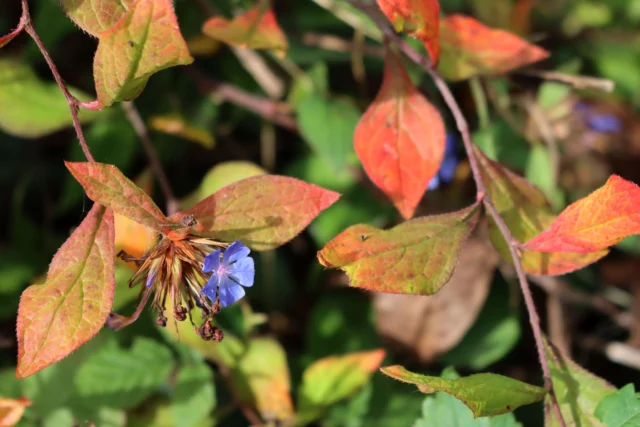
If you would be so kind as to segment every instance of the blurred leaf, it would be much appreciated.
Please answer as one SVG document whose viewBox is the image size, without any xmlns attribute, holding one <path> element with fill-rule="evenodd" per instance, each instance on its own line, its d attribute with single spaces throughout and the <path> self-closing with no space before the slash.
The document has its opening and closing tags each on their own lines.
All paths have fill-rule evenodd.
<svg viewBox="0 0 640 427">
<path fill-rule="evenodd" d="M 218 52 L 222 48 L 222 43 L 207 36 L 203 34 L 198 34 L 191 37 L 187 40 L 187 44 L 190 54 L 194 56 L 201 56 L 203 57 L 210 56 Z"/>
<path fill-rule="evenodd" d="M 513 34 L 502 30 L 487 27 L 475 19 L 464 15 L 451 15 L 442 21 L 440 29 L 441 55 L 438 69 L 446 79 L 456 81 L 463 80 L 476 75 L 488 75 L 505 73 L 517 68 L 545 59 L 550 55 L 547 51 L 529 43 Z"/>
<path fill-rule="evenodd" d="M 269 175 L 251 177 L 227 186 L 195 205 L 170 217 L 169 220 L 178 223 L 184 215 L 192 215 L 198 220 L 193 229 L 196 234 L 210 236 L 220 240 L 229 242 L 241 239 L 247 246 L 259 251 L 272 249 L 289 241 L 307 226 L 310 221 L 339 198 L 339 194 L 289 177 Z"/>
<path fill-rule="evenodd" d="M 325 159 L 333 169 L 333 173 L 339 173 L 345 169 L 353 156 L 353 138 L 355 129 L 361 114 L 353 104 L 337 99 L 327 99 L 323 96 L 315 94 L 306 98 L 299 106 L 297 110 L 298 116 L 298 123 L 301 134 L 314 151 Z"/>
<path fill-rule="evenodd" d="M 347 354 L 342 356 L 330 356 L 315 362 L 304 371 L 301 385 L 298 391 L 298 400 L 297 423 L 308 423 L 320 417 L 328 406 L 353 394 L 364 385 L 379 367 L 385 356 L 385 350 L 379 349 L 373 351 Z"/>
<path fill-rule="evenodd" d="M 328 97 L 329 87 L 328 68 L 325 62 L 315 62 L 306 73 L 295 78 L 288 96 L 287 101 L 293 108 L 297 109 L 306 99 L 315 95 L 323 97 Z"/>
<path fill-rule="evenodd" d="M 88 197 L 95 202 L 111 208 L 117 213 L 125 216 L 149 228 L 160 232 L 167 231 L 169 226 L 167 219 L 150 197 L 139 187 L 125 176 L 119 169 L 112 165 L 99 163 L 79 162 L 64 162 L 71 173 L 83 187 Z"/>
<path fill-rule="evenodd" d="M 96 203 L 87 216 L 61 247 L 52 260 L 45 283 L 40 285 L 32 285 L 23 292 L 20 303 L 17 324 L 18 350 L 18 364 L 16 375 L 20 378 L 24 378 L 62 359 L 81 346 L 100 331 L 110 311 L 115 290 L 114 269 L 115 259 L 113 213 Z"/>
<path fill-rule="evenodd" d="M 232 20 L 227 20 L 221 17 L 213 17 L 208 19 L 203 26 L 203 33 L 212 38 L 234 46 L 252 49 L 272 49 L 280 55 L 285 56 L 288 45 L 286 37 L 280 28 L 273 12 L 268 2 L 259 2 L 256 6 L 237 16 Z"/>
<path fill-rule="evenodd" d="M 213 374 L 207 363 L 201 363 L 186 365 L 179 370 L 176 379 L 176 384 L 172 396 L 172 405 L 175 423 L 187 427 L 197 426 L 209 417 L 216 405 L 216 401 L 215 390 L 213 380 Z"/>
<path fill-rule="evenodd" d="M 124 308 L 131 302 L 135 300 L 139 297 L 140 291 L 139 287 L 130 288 L 127 283 L 135 271 L 135 270 L 121 261 L 117 261 L 115 270 L 116 290 L 113 305 L 111 310 L 117 312 Z"/>
<path fill-rule="evenodd" d="M 143 337 L 137 337 L 130 349 L 121 348 L 114 339 L 110 341 L 96 352 L 90 355 L 80 367 L 75 378 L 74 394 L 87 406 L 92 407 L 106 406 L 119 409 L 133 409 L 153 393 L 166 382 L 174 367 L 172 354 L 168 348 L 151 339 Z"/>
<path fill-rule="evenodd" d="M 547 393 L 545 389 L 512 379 L 501 375 L 484 373 L 453 379 L 421 375 L 407 371 L 404 367 L 398 365 L 380 368 L 382 372 L 400 381 L 415 384 L 421 392 L 429 394 L 438 391 L 447 393 L 464 403 L 473 413 L 474 417 L 490 416 L 504 414 L 512 411 L 521 406 L 526 405 L 542 400 Z"/>
<path fill-rule="evenodd" d="M 565 204 L 565 197 L 557 182 L 554 181 L 553 167 L 550 154 L 548 148 L 541 144 L 534 144 L 530 151 L 525 174 L 526 178 L 533 184 L 540 188 L 551 203 L 555 211 L 561 210 Z"/>
<path fill-rule="evenodd" d="M 635 96 L 640 92 L 640 63 L 637 54 L 630 54 L 630 50 L 634 50 L 633 46 L 622 42 L 610 43 L 595 43 L 589 39 L 584 53 L 592 57 L 599 75 L 604 78 L 613 80 L 616 84 L 616 90 L 630 97 Z"/>
<path fill-rule="evenodd" d="M 433 396 L 426 397 L 422 406 L 422 417 L 415 422 L 414 427 L 463 427 L 522 427 L 522 424 L 518 423 L 512 413 L 508 413 L 496 416 L 475 418 L 473 412 L 461 401 L 449 394 L 442 392 L 438 392 Z M 459 378 L 456 372 L 451 369 L 446 369 L 442 376 L 451 379 L 455 379 Z"/>
<path fill-rule="evenodd" d="M 613 174 L 604 185 L 586 197 L 581 199 L 567 207 L 543 232 L 527 242 L 524 246 L 529 250 L 545 252 L 553 252 L 570 251 L 580 253 L 590 253 L 603 250 L 622 241 L 627 236 L 640 233 L 640 220 L 637 215 L 640 208 L 640 186 Z"/>
<path fill-rule="evenodd" d="M 12 427 L 18 423 L 24 414 L 25 408 L 31 405 L 31 403 L 28 399 L 24 398 L 13 399 L 0 397 L 0 426 L 7 427 Z M 2 42 L 1 38 L 0 42 Z"/>
<path fill-rule="evenodd" d="M 440 113 L 412 83 L 399 58 L 393 53 L 388 53 L 385 60 L 385 71 L 382 85 L 375 99 L 359 121 L 353 137 L 355 150 L 368 176 L 390 199 L 405 219 L 411 218 L 427 187 L 440 168 L 445 150 L 445 125 Z M 437 6 L 437 2 L 428 2 Z"/>
<path fill-rule="evenodd" d="M 9 134 L 24 138 L 35 139 L 73 125 L 69 107 L 64 96 L 57 84 L 41 81 L 29 66 L 16 59 L 0 58 L 0 112 L 0 129 Z M 81 109 L 79 116 L 80 120 L 84 123 L 94 119 L 99 113 Z M 88 96 L 75 89 L 70 88 L 71 93 L 80 99 L 86 100 Z"/>
<path fill-rule="evenodd" d="M 207 149 L 213 149 L 215 142 L 213 135 L 206 129 L 201 128 L 191 124 L 183 118 L 177 115 L 162 115 L 150 117 L 149 124 L 151 128 L 157 131 L 180 137 L 188 141 L 193 142 Z"/>
<path fill-rule="evenodd" d="M 451 277 L 462 243 L 473 229 L 478 219 L 478 204 L 450 214 L 417 218 L 399 225 L 389 230 L 381 230 L 362 224 L 350 227 L 327 244 L 317 255 L 322 266 L 343 269 L 350 276 L 350 286 L 385 292 L 430 295 L 438 291 Z"/>
<path fill-rule="evenodd" d="M 494 205 L 506 223 L 514 237 L 520 242 L 525 242 L 537 235 L 552 222 L 554 216 L 543 193 L 536 187 L 526 180 L 486 157 L 479 148 L 475 147 L 488 193 Z M 602 251 L 586 255 L 575 253 L 560 253 L 546 254 L 530 251 L 523 251 L 521 258 L 523 267 L 526 272 L 533 274 L 554 275 L 567 273 L 584 267 L 596 261 L 606 255 L 608 251 Z M 511 255 L 504 239 L 494 223 L 490 221 L 490 237 L 492 242 L 505 261 L 512 263 Z"/>
<path fill-rule="evenodd" d="M 638 395 L 636 394 L 634 384 L 628 384 L 619 390 L 603 398 L 599 403 L 594 412 L 595 416 L 601 421 L 605 423 L 607 427 L 631 427 L 640 425 L 640 401 Z"/>
<path fill-rule="evenodd" d="M 190 207 L 215 193 L 226 186 L 246 178 L 265 174 L 268 172 L 259 166 L 253 163 L 245 161 L 230 161 L 221 163 L 215 166 L 208 171 L 202 180 L 198 188 L 181 202 L 181 206 L 184 208 Z"/>
<path fill-rule="evenodd" d="M 500 277 L 493 284 L 487 300 L 482 310 L 474 323 L 457 346 L 442 357 L 442 361 L 446 364 L 469 368 L 477 371 L 484 370 L 490 365 L 500 360 L 512 350 L 519 340 L 521 332 L 518 313 L 511 305 L 508 284 Z"/>
<path fill-rule="evenodd" d="M 599 422 L 594 414 L 596 408 L 603 398 L 615 391 L 615 388 L 602 379 L 589 372 L 581 367 L 568 357 L 553 347 L 545 340 L 545 350 L 549 361 L 554 391 L 557 397 L 563 417 L 567 425 L 598 426 Z M 560 427 L 560 423 L 551 407 L 550 397 L 545 398 L 545 427 Z"/>
<path fill-rule="evenodd" d="M 481 129 L 473 133 L 473 140 L 484 153 L 490 159 L 517 170 L 525 169 L 527 163 L 529 152 L 529 145 L 522 135 L 515 132 L 507 122 L 503 120 L 491 121 L 491 125 L 484 129 Z"/>
<path fill-rule="evenodd" d="M 140 258 L 148 251 L 154 247 L 158 240 L 158 233 L 147 228 L 143 225 L 119 214 L 114 214 L 115 236 L 115 248 L 116 254 L 122 250 L 126 251 L 126 253 L 136 258 Z"/>
</svg>

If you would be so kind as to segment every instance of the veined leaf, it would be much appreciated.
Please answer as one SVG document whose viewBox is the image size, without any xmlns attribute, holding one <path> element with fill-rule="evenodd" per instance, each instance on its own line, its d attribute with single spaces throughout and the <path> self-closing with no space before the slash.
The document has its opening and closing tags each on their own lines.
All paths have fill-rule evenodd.
<svg viewBox="0 0 640 427">
<path fill-rule="evenodd" d="M 347 273 L 350 279 L 350 286 L 381 292 L 432 295 L 445 285 L 452 275 L 462 243 L 475 227 L 479 216 L 479 208 L 476 204 L 462 210 L 448 214 L 417 218 L 403 223 L 389 230 L 382 230 L 363 224 L 352 226 L 329 242 L 318 254 L 319 262 L 326 267 L 339 268 Z"/>
<path fill-rule="evenodd" d="M 111 207 L 114 211 L 151 229 L 161 232 L 168 230 L 168 222 L 166 218 L 154 202 L 144 191 L 123 175 L 119 169 L 112 165 L 99 163 L 79 162 L 65 162 L 66 166 L 82 186 L 90 199 L 105 206 Z"/>
<path fill-rule="evenodd" d="M 488 75 L 505 73 L 517 68 L 545 59 L 550 55 L 547 51 L 529 43 L 515 35 L 503 30 L 489 28 L 473 18 L 462 15 L 451 15 L 441 22 L 440 32 L 441 54 L 438 68 L 440 72 L 446 79 L 454 81 L 463 80 L 476 75 Z"/>
<path fill-rule="evenodd" d="M 601 421 L 605 423 L 607 427 L 631 427 L 640 425 L 640 400 L 635 391 L 634 383 L 625 386 L 618 391 L 603 398 L 599 403 L 595 411 L 595 416 Z"/>
<path fill-rule="evenodd" d="M 140 0 L 124 0 L 120 1 L 108 0 L 61 0 L 61 3 L 67 15 L 79 26 L 88 33 L 98 38 L 101 33 L 110 29 L 120 21 L 135 2 Z"/>
<path fill-rule="evenodd" d="M 286 243 L 299 233 L 323 210 L 338 200 L 339 194 L 289 177 L 269 175 L 261 175 L 242 180 L 225 187 L 193 206 L 172 216 L 168 220 L 179 221 L 184 215 L 193 215 L 197 223 L 193 228 L 194 232 L 228 242 L 239 240 L 255 250 L 268 250 Z"/>
<path fill-rule="evenodd" d="M 625 238 L 631 235 L 640 233 L 640 186 L 613 174 L 608 180 L 605 185 L 586 197 L 570 205 L 555 219 L 547 229 L 524 245 L 525 249 L 542 252 L 566 252 L 589 253 L 603 250 L 620 242 Z"/>
<path fill-rule="evenodd" d="M 439 391 L 447 393 L 460 400 L 471 409 L 475 417 L 481 417 L 498 415 L 510 412 L 521 406 L 526 405 L 542 400 L 547 393 L 545 389 L 535 386 L 500 375 L 483 373 L 455 379 L 421 375 L 408 371 L 402 366 L 397 365 L 381 368 L 383 373 L 400 381 L 416 385 L 420 391 L 427 394 Z"/>
<path fill-rule="evenodd" d="M 20 303 L 17 324 L 18 350 L 18 364 L 16 376 L 24 378 L 64 358 L 94 336 L 103 326 L 111 309 L 115 290 L 115 261 L 113 212 L 105 207 L 95 204 L 84 220 L 61 247 L 52 260 L 45 283 L 41 285 L 32 285 L 23 292 Z"/>
<path fill-rule="evenodd" d="M 553 221 L 554 216 L 544 194 L 535 186 L 523 178 L 513 173 L 498 163 L 487 158 L 478 147 L 474 146 L 482 171 L 484 183 L 491 200 L 513 235 L 520 242 L 525 242 L 537 235 Z M 586 254 L 568 252 L 558 253 L 543 253 L 526 250 L 521 253 L 521 261 L 525 271 L 532 274 L 549 275 L 555 275 L 564 274 L 584 267 L 598 260 L 607 254 L 607 250 Z M 506 242 L 494 222 L 490 220 L 490 239 L 502 257 L 508 262 L 513 262 Z"/>
<path fill-rule="evenodd" d="M 383 83 L 377 97 L 361 118 L 355 131 L 354 138 L 355 150 L 371 180 L 388 195 L 405 219 L 411 218 L 430 181 L 437 173 L 444 156 L 445 146 L 445 127 L 440 113 L 415 87 L 400 60 L 395 54 L 389 52 L 386 57 Z"/>
<path fill-rule="evenodd" d="M 223 42 L 230 45 L 254 49 L 270 49 L 284 55 L 288 47 L 286 36 L 280 28 L 277 22 L 275 15 L 268 4 L 258 3 L 256 6 L 231 20 L 227 20 L 221 17 L 214 17 L 205 22 L 203 29 L 204 34 L 212 38 Z"/>
<path fill-rule="evenodd" d="M 440 52 L 439 32 L 440 28 L 440 9 L 438 0 L 377 0 L 381 9 L 392 23 L 396 31 L 400 32 L 404 32 L 423 41 L 427 50 L 432 58 L 434 64 L 438 63 Z"/>
</svg>

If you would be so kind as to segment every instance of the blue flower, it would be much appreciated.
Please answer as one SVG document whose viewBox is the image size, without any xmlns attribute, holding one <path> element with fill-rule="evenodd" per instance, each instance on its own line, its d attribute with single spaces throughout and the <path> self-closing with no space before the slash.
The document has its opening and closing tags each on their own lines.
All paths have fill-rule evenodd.
<svg viewBox="0 0 640 427">
<path fill-rule="evenodd" d="M 456 137 L 452 134 L 447 134 L 446 143 L 445 154 L 438 173 L 433 177 L 428 186 L 428 190 L 435 190 L 443 183 L 448 183 L 452 181 L 454 177 L 456 168 L 457 168 L 459 161 L 456 155 Z"/>
<path fill-rule="evenodd" d="M 599 113 L 592 107 L 584 103 L 577 103 L 574 107 L 575 111 L 583 115 L 587 126 L 590 130 L 600 133 L 616 133 L 621 131 L 623 126 L 622 120 L 614 114 L 606 113 Z"/>
<path fill-rule="evenodd" d="M 203 272 L 212 274 L 202 291 L 211 301 L 215 302 L 217 296 L 222 307 L 228 306 L 244 297 L 245 293 L 244 287 L 249 287 L 253 286 L 255 273 L 254 260 L 249 257 L 250 249 L 239 241 L 235 241 L 225 250 L 221 258 L 221 252 L 219 249 L 206 256 L 204 262 Z"/>
</svg>

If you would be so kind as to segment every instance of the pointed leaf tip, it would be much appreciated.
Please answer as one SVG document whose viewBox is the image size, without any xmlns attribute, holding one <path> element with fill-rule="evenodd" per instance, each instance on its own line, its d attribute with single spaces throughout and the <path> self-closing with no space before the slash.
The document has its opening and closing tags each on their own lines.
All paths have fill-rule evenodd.
<svg viewBox="0 0 640 427">
<path fill-rule="evenodd" d="M 640 190 L 639 186 L 616 175 L 612 175 L 603 186 L 584 198 L 577 201 L 566 208 L 550 225 L 546 230 L 523 245 L 525 249 L 541 252 L 561 252 L 590 253 L 604 250 L 618 243 L 628 236 L 640 233 Z"/>
<path fill-rule="evenodd" d="M 368 176 L 389 197 L 405 219 L 411 218 L 430 181 L 437 173 L 444 156 L 446 140 L 444 122 L 439 112 L 415 87 L 400 60 L 395 54 L 388 52 L 386 58 L 383 84 L 374 101 L 359 121 L 354 136 L 355 150 Z"/>
<path fill-rule="evenodd" d="M 17 378 L 24 378 L 62 359 L 78 348 L 98 333 L 103 326 L 111 309 L 115 290 L 114 220 L 112 211 L 95 203 L 87 216 L 61 247 L 52 260 L 45 283 L 41 285 L 32 285 L 23 292 L 20 302 L 17 321 L 18 363 L 16 374 Z"/>
<path fill-rule="evenodd" d="M 448 214 L 417 218 L 401 224 L 389 230 L 380 230 L 372 226 L 360 224 L 350 227 L 332 240 L 318 253 L 319 262 L 326 267 L 343 269 L 350 278 L 350 286 L 381 292 L 426 295 L 431 295 L 443 287 L 451 277 L 463 242 L 475 227 L 479 217 L 479 204 L 474 204 L 468 208 Z"/>
<path fill-rule="evenodd" d="M 197 222 L 192 231 L 200 235 L 209 236 L 227 242 L 239 240 L 253 249 L 261 251 L 275 248 L 289 241 L 299 233 L 322 211 L 330 206 L 341 196 L 337 193 L 290 177 L 271 175 L 261 175 L 244 179 L 227 186 L 193 206 L 170 217 L 170 221 L 179 221 L 184 215 L 193 215 Z"/>
</svg>

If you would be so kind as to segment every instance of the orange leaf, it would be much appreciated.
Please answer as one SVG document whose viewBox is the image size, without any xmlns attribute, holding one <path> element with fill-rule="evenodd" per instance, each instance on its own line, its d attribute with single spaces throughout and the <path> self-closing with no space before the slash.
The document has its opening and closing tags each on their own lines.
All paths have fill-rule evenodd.
<svg viewBox="0 0 640 427">
<path fill-rule="evenodd" d="M 538 188 L 523 178 L 513 173 L 501 165 L 487 158 L 478 147 L 474 147 L 482 169 L 483 179 L 487 192 L 493 203 L 515 238 L 521 242 L 531 239 L 551 224 L 554 216 L 544 195 Z M 521 262 L 526 272 L 541 275 L 556 275 L 563 274 L 580 269 L 598 260 L 607 254 L 607 250 L 586 254 L 582 254 L 569 251 L 549 254 L 526 250 L 521 253 Z M 490 239 L 504 260 L 511 263 L 512 259 L 508 246 L 494 222 L 490 221 Z"/>
<path fill-rule="evenodd" d="M 640 234 L 640 188 L 635 184 L 616 175 L 612 175 L 604 186 L 567 207 L 551 224 L 546 230 L 528 242 L 523 246 L 529 250 L 543 252 L 564 252 L 589 253 L 605 249 L 620 242 L 626 237 L 635 234 Z"/>
<path fill-rule="evenodd" d="M 25 408 L 32 405 L 32 402 L 25 398 L 13 399 L 4 398 L 0 397 L 0 427 L 10 427 L 15 425 L 19 422 L 23 415 Z"/>
<path fill-rule="evenodd" d="M 227 20 L 221 17 L 214 17 L 209 19 L 203 26 L 203 32 L 210 37 L 230 45 L 254 49 L 269 49 L 283 53 L 287 51 L 288 45 L 287 40 L 285 35 L 279 26 L 272 10 L 269 6 L 259 3 L 256 6 L 231 20 Z"/>
<path fill-rule="evenodd" d="M 404 32 L 423 41 L 434 63 L 438 63 L 440 52 L 440 43 L 438 38 L 440 27 L 440 9 L 438 0 L 378 0 L 378 5 L 392 23 L 396 31 L 400 32 Z"/>
<path fill-rule="evenodd" d="M 32 285 L 23 292 L 20 302 L 17 323 L 18 355 L 17 378 L 24 378 L 62 359 L 78 348 L 100 331 L 111 309 L 115 290 L 115 261 L 113 212 L 95 203 L 87 216 L 61 247 L 52 260 L 45 283 L 41 285 Z"/>
<path fill-rule="evenodd" d="M 439 70 L 445 78 L 453 81 L 466 79 L 475 75 L 500 74 L 547 58 L 550 54 L 545 50 L 529 43 L 515 35 L 502 30 L 489 28 L 473 18 L 461 15 L 451 15 L 442 21 L 440 31 L 441 53 Z"/>
<path fill-rule="evenodd" d="M 332 240 L 318 253 L 319 261 L 323 266 L 342 269 L 348 274 L 351 286 L 381 292 L 426 295 L 431 295 L 440 290 L 451 278 L 462 244 L 477 224 L 479 213 L 478 204 L 449 214 L 417 218 L 403 223 L 389 230 L 380 230 L 372 226 L 361 224 L 350 227 Z"/>
<path fill-rule="evenodd" d="M 179 29 L 171 0 L 136 0 L 117 23 L 105 31 L 98 34 L 99 42 L 94 61 L 94 76 L 99 106 L 106 107 L 117 101 L 130 100 L 138 96 L 145 86 L 151 75 L 159 71 L 173 66 L 190 64 L 193 60 Z"/>
<path fill-rule="evenodd" d="M 375 100 L 362 117 L 357 126 L 354 136 L 355 150 L 371 180 L 389 196 L 404 218 L 408 219 L 412 216 L 430 181 L 436 174 L 444 156 L 445 146 L 445 125 L 439 113 L 417 89 L 413 84 L 399 59 L 394 54 L 388 53 L 386 60 L 383 84 Z"/>
</svg>

